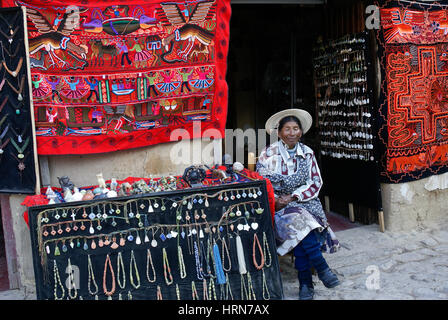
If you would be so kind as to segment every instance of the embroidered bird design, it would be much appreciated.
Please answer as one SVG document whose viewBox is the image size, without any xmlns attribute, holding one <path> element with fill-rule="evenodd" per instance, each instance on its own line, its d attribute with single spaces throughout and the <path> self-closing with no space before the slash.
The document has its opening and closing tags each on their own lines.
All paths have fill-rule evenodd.
<svg viewBox="0 0 448 320">
<path fill-rule="evenodd" d="M 216 1 L 205 1 L 196 4 L 191 12 L 187 9 L 182 11 L 176 3 L 160 3 L 161 9 L 158 10 L 157 14 L 163 25 L 171 25 L 178 28 L 171 34 L 162 40 L 162 44 L 167 52 L 161 58 L 166 62 L 174 62 L 179 60 L 166 60 L 166 56 L 172 52 L 174 41 L 188 41 L 188 45 L 181 51 L 177 53 L 185 62 L 189 58 L 193 47 L 196 40 L 207 47 L 212 43 L 214 37 L 213 33 L 201 27 L 197 24 L 213 16 L 214 12 L 212 8 Z"/>
<path fill-rule="evenodd" d="M 67 65 L 69 67 L 64 71 L 76 68 L 69 66 L 68 62 L 60 58 L 55 52 L 57 50 L 63 50 L 77 61 L 82 63 L 80 68 L 83 68 L 87 63 L 86 58 L 87 46 L 78 46 L 71 42 L 69 37 L 74 30 L 79 26 L 80 13 L 87 11 L 87 9 L 80 11 L 78 7 L 72 6 L 68 6 L 57 29 L 55 30 L 52 24 L 38 11 L 32 8 L 27 8 L 27 16 L 33 23 L 41 35 L 38 36 L 29 40 L 29 46 L 30 54 L 33 54 L 41 50 L 45 50 L 48 54 L 52 63 L 48 68 L 58 65 L 55 60 L 61 63 L 63 67 Z"/>
<path fill-rule="evenodd" d="M 420 11 L 412 10 L 401 10 L 397 8 L 392 8 L 388 9 L 381 9 L 381 23 L 384 30 L 384 34 L 386 42 L 390 42 L 398 35 L 402 36 L 414 34 L 425 22 L 424 12 Z"/>
</svg>

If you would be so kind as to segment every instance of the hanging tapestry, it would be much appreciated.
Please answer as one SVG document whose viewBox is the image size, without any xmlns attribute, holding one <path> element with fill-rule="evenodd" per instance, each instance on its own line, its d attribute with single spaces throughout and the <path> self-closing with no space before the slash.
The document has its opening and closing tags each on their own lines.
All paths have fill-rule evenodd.
<svg viewBox="0 0 448 320">
<path fill-rule="evenodd" d="M 398 183 L 415 180 L 448 171 L 448 7 L 437 2 L 421 4 L 404 1 L 387 1 L 380 7 L 381 27 L 377 35 L 379 43 L 379 55 L 382 72 L 380 115 L 380 146 L 383 157 L 381 162 L 382 168 L 381 176 L 384 182 Z"/>
<path fill-rule="evenodd" d="M 187 130 L 192 138 L 198 138 L 208 129 L 217 129 L 223 137 L 227 112 L 227 85 L 225 79 L 229 34 L 230 0 L 175 1 L 171 0 L 88 1 L 60 1 L 31 0 L 27 1 L 13 1 L 13 5 L 21 5 L 27 7 L 30 59 L 38 145 L 38 153 L 43 155 L 100 153 L 158 144 L 173 140 L 170 136 L 174 129 L 181 128 Z M 193 129 L 193 121 L 201 121 L 201 133 Z M 216 136 L 216 130 L 208 130 L 210 136 Z"/>
</svg>

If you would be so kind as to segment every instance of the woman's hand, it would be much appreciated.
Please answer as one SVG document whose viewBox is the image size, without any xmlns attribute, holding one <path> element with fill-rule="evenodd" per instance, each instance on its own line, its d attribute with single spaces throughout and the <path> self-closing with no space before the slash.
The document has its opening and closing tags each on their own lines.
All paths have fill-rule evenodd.
<svg viewBox="0 0 448 320">
<path fill-rule="evenodd" d="M 278 211 L 282 209 L 287 206 L 290 202 L 295 201 L 295 197 L 291 195 L 283 195 L 275 199 L 275 211 Z"/>
</svg>

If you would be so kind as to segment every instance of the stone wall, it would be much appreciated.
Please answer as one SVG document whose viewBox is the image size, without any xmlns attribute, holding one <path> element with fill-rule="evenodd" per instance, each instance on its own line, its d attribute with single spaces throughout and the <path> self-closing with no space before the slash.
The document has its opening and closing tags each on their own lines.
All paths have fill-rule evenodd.
<svg viewBox="0 0 448 320">
<path fill-rule="evenodd" d="M 448 215 L 448 190 L 447 186 L 448 174 L 442 174 L 411 182 L 396 184 L 381 184 L 383 206 L 385 219 L 385 229 L 391 231 L 405 231 L 417 228 L 424 228 L 431 224 L 436 223 Z"/>
</svg>

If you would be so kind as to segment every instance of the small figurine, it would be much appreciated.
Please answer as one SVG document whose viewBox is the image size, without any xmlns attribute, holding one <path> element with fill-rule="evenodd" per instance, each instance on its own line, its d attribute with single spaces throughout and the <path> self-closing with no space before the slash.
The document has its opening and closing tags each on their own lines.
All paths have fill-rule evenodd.
<svg viewBox="0 0 448 320">
<path fill-rule="evenodd" d="M 71 179 L 67 176 L 63 176 L 61 177 L 57 177 L 58 180 L 61 186 L 61 189 L 69 188 L 71 192 L 72 190 L 73 192 L 74 184 L 69 180 Z"/>
<path fill-rule="evenodd" d="M 104 189 L 106 188 L 106 184 L 102 173 L 100 173 L 96 175 L 98 180 L 98 187 Z"/>
<path fill-rule="evenodd" d="M 75 188 L 74 186 L 74 192 L 72 196 L 72 201 L 81 201 L 83 197 L 83 195 L 76 186 Z"/>
</svg>

